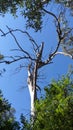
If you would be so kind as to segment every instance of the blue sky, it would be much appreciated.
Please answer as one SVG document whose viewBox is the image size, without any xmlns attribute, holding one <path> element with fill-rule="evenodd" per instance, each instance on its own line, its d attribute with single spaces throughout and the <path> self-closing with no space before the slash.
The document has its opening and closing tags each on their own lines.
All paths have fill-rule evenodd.
<svg viewBox="0 0 73 130">
<path fill-rule="evenodd" d="M 0 88 L 2 91 L 5 98 L 8 99 L 8 100 L 16 110 L 16 118 L 19 119 L 20 114 L 23 113 L 27 116 L 25 117 L 29 117 L 30 111 L 30 98 L 29 91 L 27 85 L 27 68 L 22 68 L 19 72 L 19 69 L 17 73 L 17 68 L 19 68 L 20 64 L 23 64 L 22 60 L 21 62 L 17 62 L 10 65 L 0 64 L 0 70 L 4 68 L 6 69 L 6 71 L 0 79 Z M 73 64 L 73 60 L 68 57 L 62 55 L 58 55 L 53 59 L 53 63 L 47 66 L 46 66 L 40 70 L 40 75 L 41 75 L 39 79 L 38 83 L 42 88 L 50 82 L 52 78 L 56 79 L 60 76 L 67 73 L 68 72 L 68 68 L 70 64 Z M 45 46 L 43 58 L 47 57 L 48 51 L 50 54 L 51 49 L 54 50 L 55 46 L 57 43 L 57 39 L 56 32 L 54 26 L 55 25 L 51 23 L 52 18 L 48 18 L 51 20 L 49 20 L 48 29 L 45 23 L 45 26 L 44 24 L 43 32 L 34 33 L 34 31 L 30 29 L 29 32 L 32 37 L 36 40 L 39 45 L 42 41 L 45 42 Z M 7 30 L 6 26 L 7 24 L 10 28 L 17 29 L 15 28 L 21 29 L 25 31 L 25 22 L 24 18 L 19 15 L 19 17 L 14 19 L 10 14 L 6 14 L 5 17 L 1 17 L 0 15 L 0 28 L 6 32 Z M 5 36 L 7 37 L 1 37 L 0 35 L 0 53 L 6 56 L 10 55 L 10 56 L 15 54 L 15 52 L 9 51 L 13 48 L 17 48 L 16 43 L 15 43 L 13 38 L 9 35 Z M 26 36 L 19 33 L 17 33 L 15 34 L 19 41 L 25 49 L 30 51 L 31 54 L 32 52 L 32 47 L 30 47 L 30 43 L 27 37 Z M 46 22 L 47 17 L 45 17 L 44 20 Z M 19 56 L 18 52 L 16 52 L 16 56 L 18 54 Z M 27 65 L 27 63 L 25 60 L 25 65 Z M 72 20 L 70 24 L 72 24 L 73 21 Z M 0 34 L 1 36 L 1 32 Z M 45 80 L 42 80 L 43 79 Z"/>
</svg>

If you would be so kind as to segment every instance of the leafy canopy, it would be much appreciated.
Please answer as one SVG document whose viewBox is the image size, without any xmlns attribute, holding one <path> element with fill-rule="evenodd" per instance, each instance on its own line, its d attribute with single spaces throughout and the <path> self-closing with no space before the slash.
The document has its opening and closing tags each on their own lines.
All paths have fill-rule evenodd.
<svg viewBox="0 0 73 130">
<path fill-rule="evenodd" d="M 0 12 L 1 14 L 5 14 L 5 13 L 9 12 L 14 15 L 15 14 L 16 14 L 18 8 L 24 7 L 23 6 L 24 0 L 0 0 Z"/>
<path fill-rule="evenodd" d="M 69 76 L 64 77 L 64 76 L 59 80 L 52 80 L 51 84 L 48 86 L 44 88 L 45 94 L 41 99 L 36 101 L 35 105 L 36 109 L 36 116 L 35 121 L 33 126 L 33 130 L 52 130 L 64 130 L 72 130 L 73 128 L 73 82 L 70 78 Z M 21 130 L 19 129 L 26 130 L 30 130 L 31 128 L 31 122 L 30 124 L 22 114 L 21 116 L 21 122 L 22 124 L 21 129 L 18 122 L 16 120 L 15 122 L 14 114 L 13 110 L 14 110 L 5 98 L 4 99 L 1 90 L 0 92 L 0 129 L 2 130 L 6 129 L 11 130 Z"/>
<path fill-rule="evenodd" d="M 48 7 L 48 5 L 53 1 L 51 0 L 0 0 L 0 14 L 4 15 L 5 13 L 9 12 L 14 15 L 16 15 L 17 11 L 17 10 L 21 8 L 20 12 L 22 16 L 24 16 L 25 19 L 26 17 L 26 27 L 30 27 L 35 29 L 35 31 L 41 30 L 43 21 L 43 17 L 46 13 L 44 12 L 43 8 Z M 56 0 L 53 2 L 62 5 L 60 6 L 67 7 L 68 7 L 71 11 L 73 15 L 73 1 L 71 0 L 70 1 L 66 0 L 62 1 L 64 0 Z"/>
<path fill-rule="evenodd" d="M 68 77 L 61 77 L 63 78 L 57 81 L 53 80 L 51 84 L 47 87 L 45 87 L 45 96 L 40 99 L 42 100 L 37 101 L 36 104 L 36 116 L 37 114 L 35 121 L 33 130 L 38 130 L 36 129 L 41 130 L 41 129 L 44 130 L 72 130 L 73 128 L 73 81 L 70 80 L 70 77 L 66 76 Z"/>
</svg>

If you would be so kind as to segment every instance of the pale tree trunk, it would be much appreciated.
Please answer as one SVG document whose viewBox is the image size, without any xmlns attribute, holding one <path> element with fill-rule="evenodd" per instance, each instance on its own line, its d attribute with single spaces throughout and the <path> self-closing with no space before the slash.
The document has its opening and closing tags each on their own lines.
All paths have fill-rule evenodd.
<svg viewBox="0 0 73 130">
<path fill-rule="evenodd" d="M 38 69 L 45 65 L 46 64 L 41 61 L 42 57 L 43 47 L 44 47 L 44 43 L 42 43 L 37 54 L 36 59 L 34 63 L 34 65 L 32 65 L 32 61 L 28 66 L 28 80 L 27 78 L 28 87 L 30 95 L 31 103 L 31 122 L 32 128 L 35 120 L 36 115 L 35 112 L 35 105 L 34 107 L 35 103 L 35 102 L 37 98 L 37 94 L 36 89 L 37 85 L 36 81 L 37 83 L 37 77 Z"/>
<path fill-rule="evenodd" d="M 35 108 L 34 103 L 35 105 L 35 101 L 37 98 L 36 94 L 37 96 L 36 91 L 36 85 L 37 75 L 37 71 L 36 64 L 35 62 L 34 68 L 35 69 L 31 70 L 31 65 L 28 66 L 28 80 L 27 78 L 28 87 L 30 95 L 31 104 L 30 108 L 31 106 L 31 123 L 32 127 L 35 119 Z"/>
<path fill-rule="evenodd" d="M 33 87 L 30 85 L 28 85 L 30 96 L 31 104 L 30 108 L 31 106 L 31 124 L 33 125 L 35 117 L 35 109 L 34 105 L 35 99 L 34 100 L 35 95 L 34 90 L 30 89 Z"/>
</svg>

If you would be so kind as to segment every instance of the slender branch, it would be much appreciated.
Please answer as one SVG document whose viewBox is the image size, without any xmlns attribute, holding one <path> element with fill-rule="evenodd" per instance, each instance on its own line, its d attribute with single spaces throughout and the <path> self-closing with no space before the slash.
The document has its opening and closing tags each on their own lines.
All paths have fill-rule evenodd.
<svg viewBox="0 0 73 130">
<path fill-rule="evenodd" d="M 20 48 L 20 50 L 29 56 L 29 53 L 28 53 L 22 48 L 14 35 L 9 27 L 7 26 L 8 29 L 10 34 L 11 34 L 19 48 Z"/>
<path fill-rule="evenodd" d="M 53 18 L 54 16 L 55 21 L 56 19 L 58 29 L 57 30 L 58 36 L 61 38 L 62 33 L 59 20 L 58 20 L 57 16 L 53 13 L 43 8 L 42 9 L 43 11 L 48 14 L 52 16 Z"/>
<path fill-rule="evenodd" d="M 10 33 L 14 39 L 17 45 L 22 52 L 26 54 L 29 58 L 29 59 L 33 59 L 28 52 L 23 49 L 20 45 L 14 34 L 12 32 L 17 30 L 18 29 L 14 30 L 11 30 L 7 25 L 7 27 L 9 31 L 6 33 L 4 33 L 0 28 L 0 31 L 4 34 L 1 36 L 5 36 Z"/>
<path fill-rule="evenodd" d="M 31 37 L 29 33 L 25 31 L 26 32 L 22 32 L 24 33 L 28 36 L 30 41 L 32 42 L 34 48 L 34 44 L 38 50 L 39 46 L 38 45 L 32 37 Z M 23 31 L 19 30 L 17 31 L 21 31 L 21 32 Z"/>
<path fill-rule="evenodd" d="M 44 63 L 45 65 L 51 62 L 51 61 L 54 57 L 59 48 L 62 38 L 63 39 L 62 35 L 62 31 L 61 28 L 60 23 L 56 15 L 53 13 L 43 8 L 42 9 L 43 11 L 48 14 L 52 16 L 53 18 L 54 16 L 55 21 L 56 19 L 57 24 L 56 28 L 57 26 L 57 32 L 59 39 L 57 46 L 55 50 L 52 54 L 50 54 L 48 58 Z"/>
<path fill-rule="evenodd" d="M 18 29 L 14 29 L 14 30 L 10 28 L 7 26 L 7 27 L 9 31 L 5 33 L 6 32 L 2 32 L 4 31 L 0 29 L 0 30 L 2 33 L 1 37 L 2 36 L 5 36 L 9 34 L 11 34 L 15 41 L 17 45 L 20 49 L 20 51 L 21 51 L 30 57 L 30 59 L 32 59 L 29 53 L 23 49 L 17 40 L 15 36 L 12 32 L 17 32 L 18 31 L 22 33 L 27 35 L 28 36 L 30 41 L 31 41 L 33 46 L 33 50 L 35 51 L 35 55 L 38 50 L 39 52 L 39 47 L 35 40 L 32 38 L 28 32 Z"/>
<path fill-rule="evenodd" d="M 69 56 L 72 60 L 73 58 L 73 56 L 71 54 L 63 52 L 56 52 L 55 55 L 60 54 L 67 56 Z"/>
<path fill-rule="evenodd" d="M 23 59 L 32 59 L 30 60 L 35 61 L 35 59 L 31 58 L 28 56 L 22 56 L 24 57 L 20 57 L 16 59 L 12 57 L 8 57 L 14 59 L 10 61 L 6 60 L 4 60 L 0 61 L 0 63 L 4 63 L 9 64 L 13 63 L 17 61 L 19 61 Z"/>
<path fill-rule="evenodd" d="M 12 49 L 9 51 L 20 51 L 21 53 L 21 50 L 19 49 Z"/>
<path fill-rule="evenodd" d="M 55 14 L 43 8 L 42 9 L 43 11 L 48 14 L 52 16 L 56 19 L 57 22 L 58 20 L 58 19 Z"/>
<path fill-rule="evenodd" d="M 4 31 L 0 29 L 0 30 L 2 33 L 1 37 L 2 36 L 5 36 L 9 34 L 9 33 L 16 32 L 17 32 L 17 31 L 27 35 L 29 38 L 29 39 L 32 43 L 33 47 L 35 46 L 37 50 L 39 48 L 38 44 L 36 42 L 30 35 L 28 32 L 18 29 L 12 29 L 7 26 L 7 27 L 9 31 L 5 33 L 6 32 L 2 32 Z"/>
</svg>

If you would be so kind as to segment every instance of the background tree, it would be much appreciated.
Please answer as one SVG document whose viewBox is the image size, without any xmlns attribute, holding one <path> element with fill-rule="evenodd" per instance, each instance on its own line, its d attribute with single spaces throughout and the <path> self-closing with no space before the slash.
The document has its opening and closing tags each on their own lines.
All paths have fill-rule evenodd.
<svg viewBox="0 0 73 130">
<path fill-rule="evenodd" d="M 71 13 L 72 16 L 73 14 L 73 1 L 71 0 L 63 0 L 65 1 L 59 0 L 54 0 L 58 3 L 60 3 L 66 7 L 70 9 Z"/>
<path fill-rule="evenodd" d="M 64 76 L 60 79 L 56 80 L 52 80 L 51 83 L 52 84 L 47 85 L 49 86 L 44 88 L 45 94 L 39 101 L 37 99 L 36 106 L 36 114 L 37 116 L 35 121 L 34 128 L 32 129 L 37 130 L 37 129 L 40 130 L 52 130 L 50 129 L 55 130 L 64 130 L 62 129 L 66 130 L 69 129 L 67 130 L 72 130 L 73 128 L 73 117 L 72 119 L 73 115 L 73 82 L 70 78 L 69 76 L 65 76 L 64 78 Z"/>
<path fill-rule="evenodd" d="M 15 112 L 14 108 L 11 107 L 11 104 L 9 104 L 8 100 L 5 99 L 2 94 L 2 92 L 0 89 L 0 130 L 8 130 L 6 129 L 11 130 L 19 130 L 20 128 L 19 123 L 15 120 L 14 113 Z"/>
</svg>

